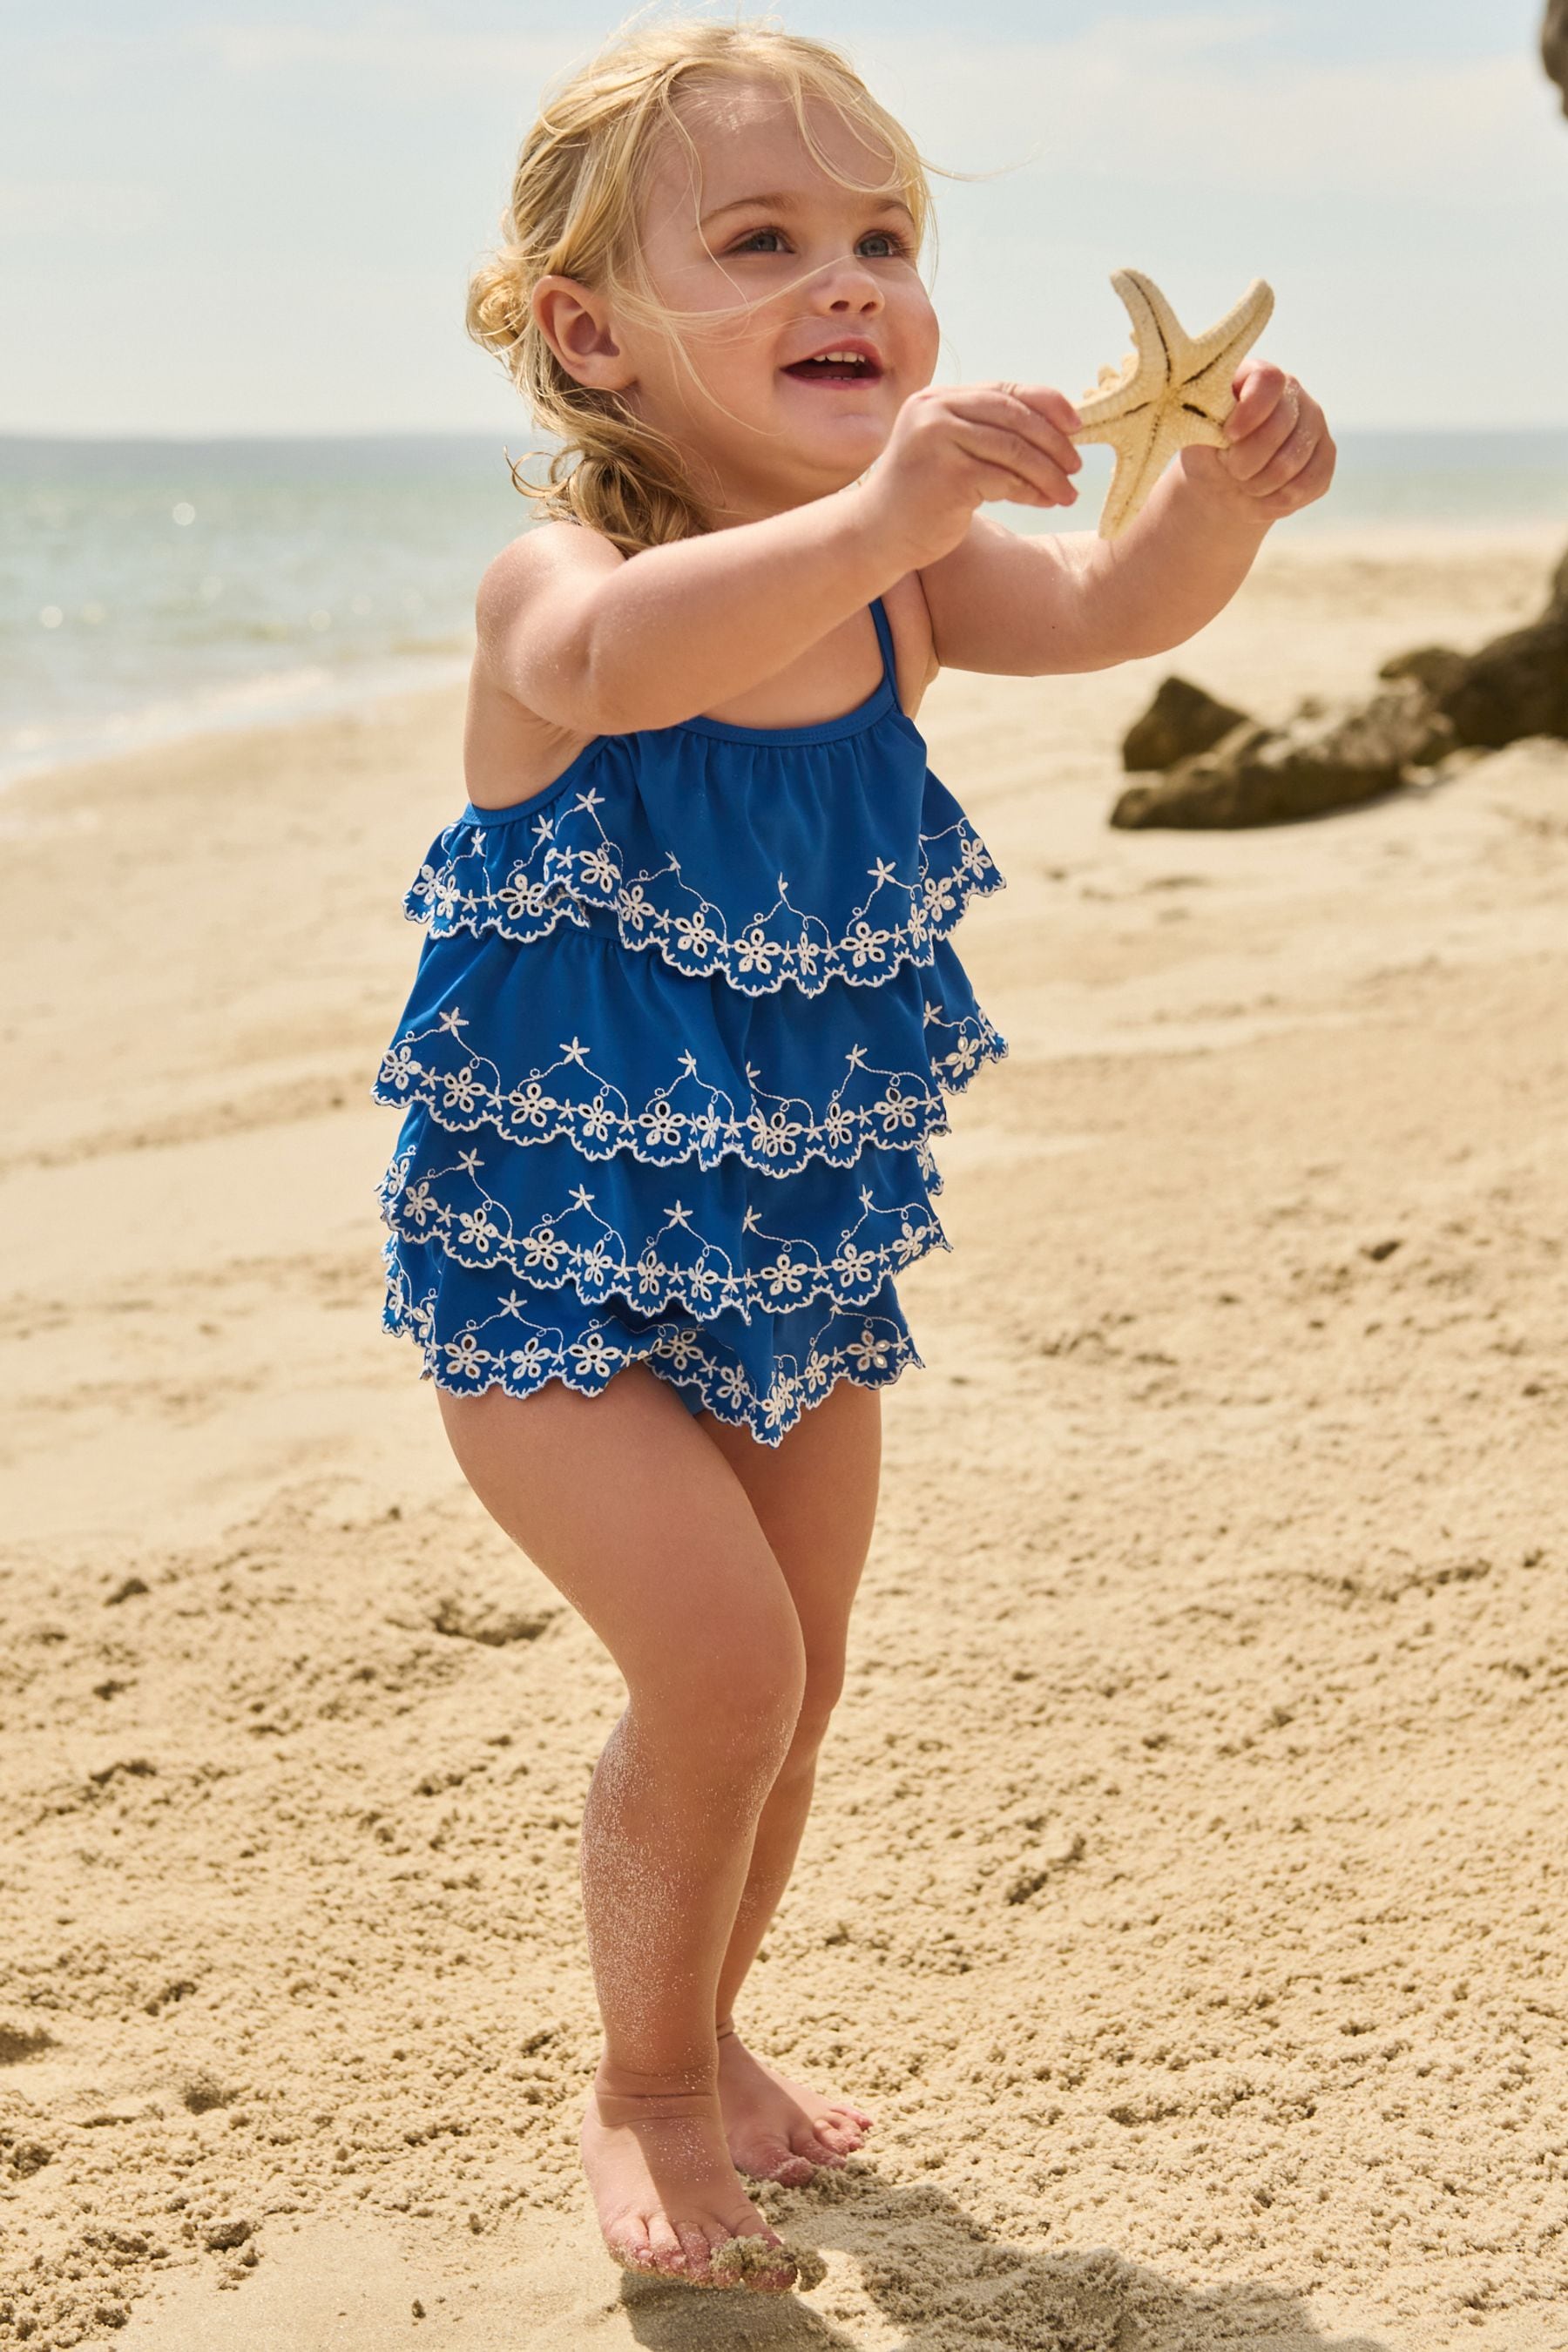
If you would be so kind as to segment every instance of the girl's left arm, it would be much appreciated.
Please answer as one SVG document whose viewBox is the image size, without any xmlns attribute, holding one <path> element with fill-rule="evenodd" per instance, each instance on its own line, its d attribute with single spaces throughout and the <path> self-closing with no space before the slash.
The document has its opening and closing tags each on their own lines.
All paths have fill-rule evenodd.
<svg viewBox="0 0 1568 2352">
<path fill-rule="evenodd" d="M 935 656 L 942 667 L 1020 676 L 1096 669 L 1170 650 L 1194 635 L 1224 608 L 1245 579 L 1271 523 L 1321 498 L 1331 483 L 1337 454 L 1321 407 L 1295 380 L 1270 363 L 1249 359 L 1238 370 L 1226 448 L 1188 447 L 1166 471 L 1135 520 L 1112 541 L 1087 533 L 1024 537 L 978 515 L 956 549 L 919 573 L 931 616 Z"/>
</svg>

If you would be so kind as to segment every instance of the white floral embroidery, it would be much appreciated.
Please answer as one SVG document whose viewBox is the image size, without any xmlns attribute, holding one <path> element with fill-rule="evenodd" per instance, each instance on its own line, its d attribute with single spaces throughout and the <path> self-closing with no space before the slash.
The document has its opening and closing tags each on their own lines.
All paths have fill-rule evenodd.
<svg viewBox="0 0 1568 2352">
<path fill-rule="evenodd" d="M 553 1275 L 563 1262 L 566 1255 L 566 1245 L 558 1241 L 550 1224 L 546 1223 L 529 1234 L 517 1245 L 521 1253 L 523 1266 L 531 1274 L 542 1267 Z"/>
<path fill-rule="evenodd" d="M 603 1371 L 607 1379 L 612 1370 L 619 1368 L 622 1358 L 620 1353 L 599 1329 L 595 1328 L 569 1346 L 568 1351 L 576 1362 L 581 1372 L 589 1373 Z"/>
<path fill-rule="evenodd" d="M 1006 1056 L 1007 1044 L 980 1007 L 947 1021 L 938 1004 L 925 1003 L 923 1030 L 929 1056 L 924 1071 L 879 1068 L 858 1040 L 845 1054 L 846 1075 L 822 1108 L 765 1091 L 756 1065 L 746 1065 L 753 1099 L 742 1107 L 719 1085 L 705 1080 L 689 1048 L 680 1052 L 681 1072 L 638 1108 L 592 1065 L 593 1046 L 574 1036 L 561 1061 L 509 1086 L 494 1065 L 463 1050 L 450 1068 L 444 1023 L 401 1035 L 384 1056 L 372 1096 L 402 1108 L 417 1101 L 445 1127 L 462 1133 L 488 1126 L 520 1145 L 569 1136 L 587 1159 L 599 1161 L 627 1151 L 641 1161 L 660 1165 L 694 1157 L 706 1168 L 731 1153 L 770 1173 L 787 1172 L 817 1159 L 847 1167 L 869 1143 L 906 1141 L 949 1131 L 943 1096 L 962 1091 L 983 1063 Z"/>
<path fill-rule="evenodd" d="M 847 1343 L 846 1352 L 864 1370 L 874 1365 L 879 1369 L 883 1368 L 889 1360 L 887 1341 L 868 1323 L 858 1340 Z"/>
<path fill-rule="evenodd" d="M 969 896 L 1006 887 L 987 847 L 942 787 L 927 776 L 925 802 L 912 847 L 913 873 L 900 873 L 900 860 L 878 856 L 863 869 L 872 887 L 865 899 L 828 920 L 795 907 L 782 872 L 773 906 L 742 913 L 721 908 L 682 879 L 681 862 L 670 852 L 659 865 L 628 874 L 626 854 L 595 814 L 605 796 L 588 790 L 532 822 L 532 842 L 520 853 L 518 827 L 461 819 L 444 829 L 404 898 L 409 919 L 430 923 L 433 935 L 498 930 L 524 943 L 568 920 L 585 929 L 610 917 L 622 944 L 636 950 L 654 949 L 679 971 L 721 974 L 747 994 L 773 992 L 790 981 L 808 994 L 819 994 L 834 975 L 879 982 L 907 961 L 928 963 L 933 940 L 953 925 Z M 924 817 L 956 811 L 950 823 L 925 827 Z"/>
<path fill-rule="evenodd" d="M 737 949 L 738 969 L 742 971 L 758 971 L 765 975 L 771 973 L 773 961 L 783 953 L 782 944 L 768 940 L 760 924 L 742 935 Z"/>
<path fill-rule="evenodd" d="M 512 1087 L 505 1098 L 514 1124 L 521 1126 L 530 1125 L 540 1128 L 548 1126 L 552 1106 L 541 1083 L 534 1079 L 525 1085 Z"/>
<path fill-rule="evenodd" d="M 870 961 L 883 961 L 893 935 L 886 930 L 877 929 L 862 919 L 851 926 L 846 936 L 845 944 L 853 966 L 858 971 Z"/>
<path fill-rule="evenodd" d="M 642 1360 L 658 1377 L 697 1388 L 704 1406 L 727 1423 L 748 1426 L 756 1438 L 773 1446 L 838 1378 L 861 1386 L 887 1386 L 906 1367 L 925 1368 L 900 1315 L 825 1307 L 802 1361 L 786 1351 L 773 1356 L 774 1377 L 765 1391 L 758 1391 L 732 1353 L 700 1328 L 662 1322 L 638 1333 L 613 1316 L 590 1314 L 584 1330 L 569 1339 L 562 1328 L 532 1323 L 522 1344 L 506 1343 L 506 1329 L 527 1318 L 524 1307 L 502 1300 L 491 1315 L 443 1343 L 436 1338 L 437 1290 L 416 1292 L 393 1237 L 383 1250 L 388 1281 L 383 1327 L 393 1335 L 413 1337 L 420 1347 L 426 1373 L 439 1389 L 474 1394 L 494 1385 L 521 1398 L 553 1379 L 580 1392 L 595 1396 L 626 1364 Z M 490 1325 L 502 1327 L 491 1345 Z"/>
<path fill-rule="evenodd" d="M 683 1125 L 682 1118 L 665 1099 L 656 1101 L 641 1118 L 647 1141 L 653 1145 L 672 1145 L 679 1139 Z"/>
<path fill-rule="evenodd" d="M 859 1213 L 825 1249 L 797 1224 L 821 1213 L 821 1197 L 795 1183 L 781 1189 L 778 1208 L 766 1223 L 753 1202 L 742 1212 L 739 1234 L 716 1232 L 679 1198 L 668 1202 L 653 1230 L 626 1233 L 596 1207 L 594 1188 L 574 1185 L 570 1206 L 538 1213 L 510 1206 L 500 1188 L 515 1181 L 518 1165 L 504 1144 L 496 1144 L 491 1157 L 468 1150 L 446 1165 L 430 1166 L 416 1138 L 397 1153 L 377 1189 L 382 1217 L 394 1234 L 411 1242 L 434 1242 L 458 1263 L 470 1267 L 502 1266 L 535 1287 L 572 1286 L 588 1303 L 622 1296 L 646 1311 L 679 1304 L 704 1320 L 733 1309 L 745 1322 L 825 1297 L 844 1307 L 870 1301 L 887 1278 L 934 1248 L 952 1247 L 930 1202 L 942 1185 L 927 1147 L 915 1147 L 912 1171 L 879 1153 L 871 1173 L 893 1200 L 879 1204 L 872 1181 L 858 1188 Z M 913 1177 L 917 1198 L 897 1198 L 900 1179 Z"/>
</svg>

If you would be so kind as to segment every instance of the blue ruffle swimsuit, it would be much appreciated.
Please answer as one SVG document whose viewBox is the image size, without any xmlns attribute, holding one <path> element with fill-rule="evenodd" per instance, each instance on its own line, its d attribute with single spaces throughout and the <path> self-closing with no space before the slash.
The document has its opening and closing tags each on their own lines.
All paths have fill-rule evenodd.
<svg viewBox="0 0 1568 2352">
<path fill-rule="evenodd" d="M 871 606 L 885 665 L 879 688 L 853 712 L 815 724 L 763 730 L 706 719 L 594 739 L 550 786 L 510 808 L 466 810 L 440 833 L 403 902 L 409 919 L 428 924 L 410 996 L 371 1092 L 405 1115 L 377 1196 L 386 1227 L 384 1328 L 417 1341 L 426 1376 L 448 1391 L 530 1393 L 554 1378 L 588 1395 L 638 1360 L 683 1396 L 773 1446 L 840 1379 L 879 1387 L 921 1362 L 895 1293 L 894 1274 L 947 1239 L 931 1204 L 942 1187 L 929 1139 L 948 1130 L 944 1099 L 1008 1045 L 976 1002 L 950 937 L 969 898 L 1005 881 L 950 791 L 927 769 L 925 739 L 898 706 L 890 630 L 879 598 Z"/>
</svg>

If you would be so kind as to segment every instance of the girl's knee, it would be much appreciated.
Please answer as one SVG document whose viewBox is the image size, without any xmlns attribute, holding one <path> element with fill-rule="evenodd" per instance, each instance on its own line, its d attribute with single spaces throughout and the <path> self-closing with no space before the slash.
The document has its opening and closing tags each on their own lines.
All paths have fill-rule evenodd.
<svg viewBox="0 0 1568 2352">
<path fill-rule="evenodd" d="M 798 1638 L 759 1636 L 756 1641 L 695 1658 L 678 1689 L 663 1691 L 652 1704 L 633 1699 L 645 1735 L 677 1748 L 689 1767 L 712 1777 L 720 1785 L 749 1779 L 753 1772 L 773 1776 L 788 1752 L 798 1724 L 806 1681 L 805 1659 Z"/>
</svg>

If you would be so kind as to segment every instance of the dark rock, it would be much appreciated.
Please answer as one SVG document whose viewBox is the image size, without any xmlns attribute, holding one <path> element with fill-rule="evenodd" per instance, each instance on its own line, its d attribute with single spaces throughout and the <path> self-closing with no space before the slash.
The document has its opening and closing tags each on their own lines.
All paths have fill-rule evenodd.
<svg viewBox="0 0 1568 2352">
<path fill-rule="evenodd" d="M 1202 688 L 1177 676 L 1163 680 L 1150 707 L 1130 730 L 1122 744 L 1122 763 L 1128 772 L 1170 769 L 1179 761 L 1208 751 L 1246 718 L 1246 714 L 1223 704 Z"/>
<path fill-rule="evenodd" d="M 1436 695 L 1446 694 L 1459 684 L 1468 665 L 1468 657 L 1453 649 L 1436 646 L 1418 647 L 1389 658 L 1380 667 L 1378 677 L 1390 682 L 1410 677 Z"/>
<path fill-rule="evenodd" d="M 1547 74 L 1563 94 L 1563 111 L 1568 114 L 1568 0 L 1549 0 L 1542 37 L 1542 53 Z"/>
<path fill-rule="evenodd" d="M 1565 552 L 1553 576 L 1551 599 L 1548 609 L 1549 615 L 1568 610 L 1568 552 Z"/>
<path fill-rule="evenodd" d="M 1223 829 L 1289 821 L 1362 803 L 1403 783 L 1410 768 L 1429 764 L 1455 747 L 1454 730 L 1417 680 L 1394 682 L 1367 706 L 1298 719 L 1279 731 L 1244 722 L 1209 752 L 1179 763 L 1157 784 L 1132 787 L 1121 795 L 1110 823 L 1123 828 Z"/>
<path fill-rule="evenodd" d="M 1469 658 L 1458 681 L 1437 695 L 1437 707 L 1452 724 L 1458 742 L 1496 750 L 1525 735 L 1568 736 L 1568 602 L 1555 601 L 1542 620 L 1496 638 Z M 1560 571 L 1556 594 L 1568 583 Z"/>
</svg>

